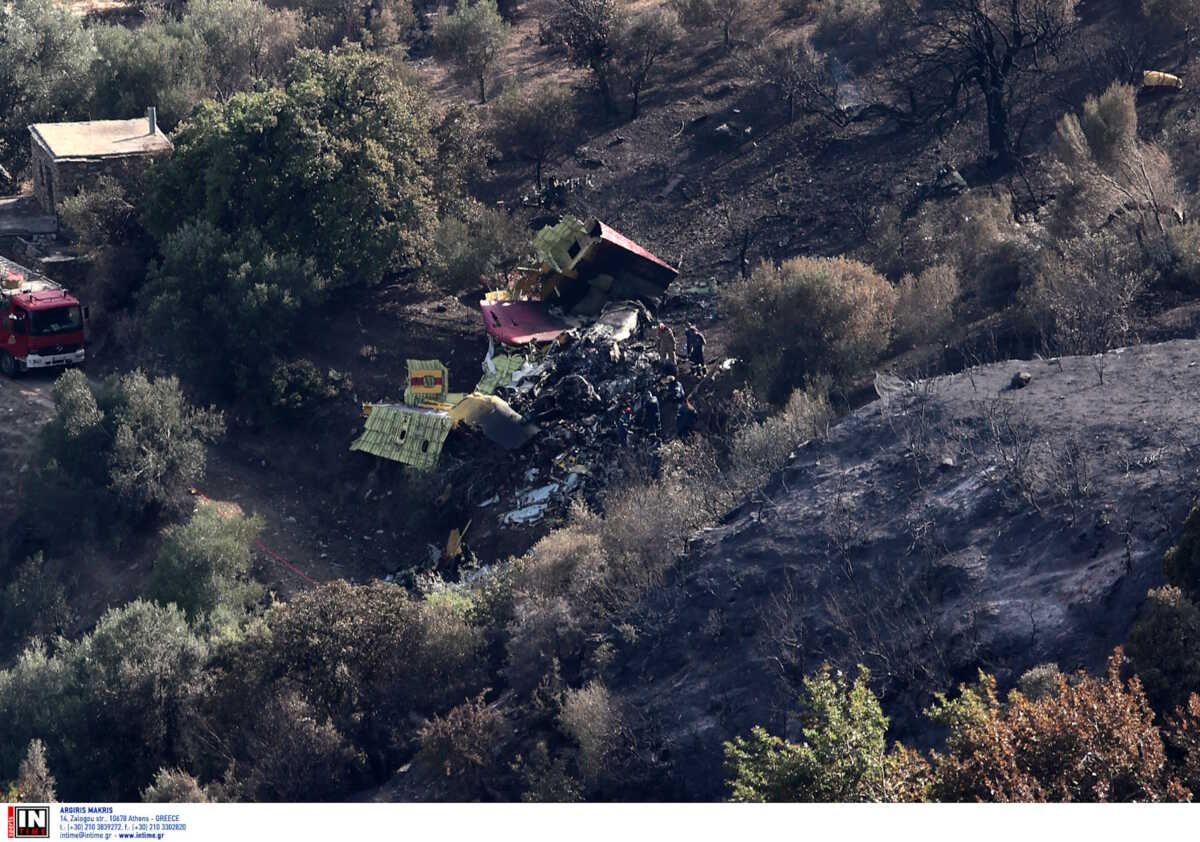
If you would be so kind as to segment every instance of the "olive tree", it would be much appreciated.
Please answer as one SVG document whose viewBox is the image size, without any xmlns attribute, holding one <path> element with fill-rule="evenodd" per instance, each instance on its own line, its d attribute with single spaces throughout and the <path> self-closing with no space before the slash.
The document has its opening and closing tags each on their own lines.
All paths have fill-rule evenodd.
<svg viewBox="0 0 1200 842">
<path fill-rule="evenodd" d="M 497 147 L 503 152 L 512 154 L 534 163 L 536 184 L 541 188 L 543 166 L 568 143 L 575 129 L 576 116 L 570 92 L 562 86 L 546 83 L 541 85 L 510 90 L 495 103 L 492 116 L 492 129 Z"/>
<path fill-rule="evenodd" d="M 480 103 L 487 102 L 487 78 L 511 34 L 511 26 L 501 17 L 495 0 L 478 0 L 472 5 L 466 0 L 459 0 L 454 12 L 441 15 L 435 28 L 435 40 L 439 54 L 453 64 L 461 76 L 478 83 Z"/>
<path fill-rule="evenodd" d="M 671 49 L 677 41 L 681 33 L 678 15 L 668 8 L 658 7 L 637 13 L 629 21 L 620 41 L 618 52 L 618 66 L 632 99 L 631 116 L 636 119 L 639 114 L 640 96 L 655 66 Z"/>
</svg>

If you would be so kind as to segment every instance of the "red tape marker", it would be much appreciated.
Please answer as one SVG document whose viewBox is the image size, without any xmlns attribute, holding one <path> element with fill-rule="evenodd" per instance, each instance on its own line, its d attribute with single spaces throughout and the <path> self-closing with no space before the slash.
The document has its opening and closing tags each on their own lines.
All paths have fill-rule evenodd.
<svg viewBox="0 0 1200 842">
<path fill-rule="evenodd" d="M 255 539 L 255 547 L 261 551 L 270 558 L 315 587 L 320 587 L 321 583 L 315 580 L 296 567 L 284 558 L 267 547 L 260 539 Z M 195 496 L 210 503 L 214 502 L 211 498 L 195 489 L 194 491 Z"/>
</svg>

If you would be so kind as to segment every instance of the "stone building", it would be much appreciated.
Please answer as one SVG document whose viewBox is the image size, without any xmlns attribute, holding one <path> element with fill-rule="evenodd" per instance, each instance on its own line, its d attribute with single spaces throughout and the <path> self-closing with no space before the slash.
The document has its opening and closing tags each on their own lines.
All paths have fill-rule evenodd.
<svg viewBox="0 0 1200 842">
<path fill-rule="evenodd" d="M 123 182 L 145 169 L 152 157 L 171 153 L 173 147 L 166 135 L 158 129 L 154 108 L 149 108 L 146 117 L 137 119 L 35 124 L 30 126 L 34 193 L 45 214 L 55 215 L 58 202 L 92 185 L 99 176 L 106 175 Z"/>
</svg>

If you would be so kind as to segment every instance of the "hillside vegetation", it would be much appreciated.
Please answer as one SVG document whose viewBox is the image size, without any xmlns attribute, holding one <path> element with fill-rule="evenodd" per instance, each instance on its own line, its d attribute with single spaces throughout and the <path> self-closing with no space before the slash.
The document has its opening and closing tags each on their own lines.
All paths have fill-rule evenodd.
<svg viewBox="0 0 1200 842">
<path fill-rule="evenodd" d="M 88 371 L 0 383 L 13 483 L 1 495 L 0 732 L 0 777 L 18 800 L 478 800 L 1185 801 L 1200 791 L 1200 528 L 1195 325 L 1200 289 L 1196 3 L 1185 0 L 457 0 L 281 0 L 135 0 L 82 13 L 55 0 L 17 0 L 0 8 L 0 161 L 13 193 L 30 189 L 28 124 L 137 116 L 153 104 L 175 150 L 126 183 L 103 178 L 61 201 L 58 242 L 91 309 Z M 470 391 L 489 346 L 475 303 L 535 256 L 530 235 L 563 215 L 604 220 L 681 270 L 647 324 L 617 341 L 577 330 L 545 353 L 522 405 L 542 426 L 532 443 L 508 452 L 462 435 L 429 472 L 348 450 L 368 404 L 400 400 L 410 358 L 442 360 L 454 391 Z M 690 323 L 707 334 L 707 367 L 667 359 L 657 321 L 681 335 Z M 696 411 L 691 427 L 650 424 L 641 383 Z M 0 250 L 30 262 L 51 246 L 3 237 Z M 552 508 L 527 504 L 564 465 Z M 453 528 L 470 551 L 442 551 Z"/>
</svg>

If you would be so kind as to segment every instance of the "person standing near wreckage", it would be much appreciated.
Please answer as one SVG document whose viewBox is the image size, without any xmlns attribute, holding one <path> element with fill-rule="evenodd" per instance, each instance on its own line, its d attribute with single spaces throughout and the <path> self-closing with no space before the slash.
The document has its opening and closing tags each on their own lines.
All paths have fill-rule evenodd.
<svg viewBox="0 0 1200 842">
<path fill-rule="evenodd" d="M 663 322 L 659 321 L 657 325 L 658 335 L 658 350 L 663 363 L 672 366 L 677 365 L 676 338 L 671 328 Z"/>
<path fill-rule="evenodd" d="M 689 361 L 693 364 L 698 375 L 703 377 L 706 372 L 704 349 L 706 342 L 704 335 L 700 332 L 694 323 L 688 325 L 685 334 L 686 351 Z"/>
<path fill-rule="evenodd" d="M 652 437 L 657 437 L 661 430 L 661 412 L 659 402 L 651 390 L 647 389 L 642 398 L 642 419 L 645 430 Z"/>
</svg>

